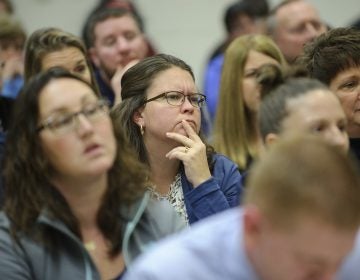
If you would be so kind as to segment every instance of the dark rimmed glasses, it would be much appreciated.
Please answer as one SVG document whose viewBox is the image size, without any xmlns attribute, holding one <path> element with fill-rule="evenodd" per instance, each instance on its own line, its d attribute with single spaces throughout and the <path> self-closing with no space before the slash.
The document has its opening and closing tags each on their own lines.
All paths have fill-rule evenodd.
<svg viewBox="0 0 360 280">
<path fill-rule="evenodd" d="M 188 95 L 185 95 L 184 93 L 177 91 L 169 91 L 160 94 L 152 98 L 146 100 L 144 103 L 145 104 L 152 101 L 163 98 L 166 100 L 169 105 L 176 106 L 180 106 L 185 102 L 185 98 L 187 98 L 193 107 L 200 108 L 203 106 L 206 100 L 206 96 L 202 94 L 198 93 L 192 93 Z"/>
<path fill-rule="evenodd" d="M 86 119 L 92 123 L 94 123 L 99 120 L 104 116 L 109 114 L 109 103 L 105 100 L 98 100 L 98 101 L 87 104 L 83 107 L 80 111 L 72 113 L 63 113 L 54 115 L 49 117 L 37 127 L 37 132 L 47 129 L 57 134 L 64 134 L 69 132 L 75 130 L 77 123 L 78 116 L 83 115 Z"/>
</svg>

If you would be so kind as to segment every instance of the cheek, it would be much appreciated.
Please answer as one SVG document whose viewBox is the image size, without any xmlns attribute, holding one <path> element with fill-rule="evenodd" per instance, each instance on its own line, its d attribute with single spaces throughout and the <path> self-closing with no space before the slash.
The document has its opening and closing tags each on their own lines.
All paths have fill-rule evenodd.
<svg viewBox="0 0 360 280">
<path fill-rule="evenodd" d="M 86 71 L 82 73 L 78 73 L 78 76 L 79 74 L 82 78 L 90 83 L 91 83 L 91 76 L 90 71 L 88 68 Z"/>
<path fill-rule="evenodd" d="M 352 110 L 353 112 L 356 101 L 356 95 L 354 94 L 339 94 L 338 96 L 342 107 L 347 114 L 352 113 Z"/>
<path fill-rule="evenodd" d="M 109 60 L 110 61 L 115 52 L 115 48 L 111 47 L 100 47 L 98 54 L 101 59 Z"/>
<path fill-rule="evenodd" d="M 57 140 L 49 140 L 43 141 L 43 148 L 45 155 L 48 159 L 51 165 L 57 165 L 57 163 L 69 161 L 72 159 L 68 155 L 72 156 L 76 155 L 74 150 L 75 144 L 73 141 L 69 141 L 69 139 L 59 139 Z"/>
<path fill-rule="evenodd" d="M 138 58 L 141 58 L 139 59 L 146 57 L 146 56 L 148 52 L 148 47 L 147 42 L 143 39 L 139 39 L 138 41 L 137 39 L 135 43 L 134 41 L 134 48 L 136 51 Z"/>
</svg>

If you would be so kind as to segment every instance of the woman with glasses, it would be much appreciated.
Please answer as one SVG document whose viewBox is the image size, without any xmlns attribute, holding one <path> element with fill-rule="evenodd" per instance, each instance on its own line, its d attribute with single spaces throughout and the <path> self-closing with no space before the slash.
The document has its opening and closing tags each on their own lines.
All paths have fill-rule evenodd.
<svg viewBox="0 0 360 280">
<path fill-rule="evenodd" d="M 127 266 L 151 243 L 167 234 L 178 230 L 183 224 L 169 205 L 153 203 L 146 189 L 146 168 L 139 162 L 120 131 L 114 132 L 107 103 L 99 99 L 97 91 L 93 86 L 78 76 L 57 67 L 36 76 L 28 82 L 16 105 L 13 122 L 8 135 L 4 172 L 6 187 L 4 210 L 0 215 L 0 274 L 2 279 L 119 279 Z"/>
<path fill-rule="evenodd" d="M 160 54 L 145 59 L 129 69 L 124 75 L 121 82 L 123 102 L 112 111 L 115 128 L 123 131 L 134 146 L 140 160 L 149 166 L 150 170 L 149 179 L 153 196 L 157 201 L 169 200 L 173 207 L 187 223 L 191 224 L 210 215 L 238 205 L 242 188 L 240 183 L 241 177 L 235 164 L 223 156 L 216 154 L 213 149 L 204 142 L 199 134 L 201 123 L 201 107 L 205 101 L 205 96 L 198 92 L 192 70 L 184 61 L 170 55 Z"/>
<path fill-rule="evenodd" d="M 349 28 L 334 28 L 316 38 L 305 46 L 303 54 L 299 57 L 297 62 L 301 65 L 305 66 L 309 72 L 311 77 L 318 79 L 327 85 L 338 97 L 346 115 L 348 123 L 347 130 L 350 141 L 350 150 L 360 165 L 360 30 Z"/>
<path fill-rule="evenodd" d="M 55 67 L 61 67 L 81 77 L 92 84 L 93 86 L 97 87 L 96 82 L 90 62 L 87 58 L 86 48 L 79 38 L 72 34 L 57 28 L 44 28 L 34 31 L 26 42 L 25 51 L 25 66 L 24 70 L 25 84 L 34 76 L 40 72 Z M 8 122 L 11 123 L 11 118 L 10 118 L 13 108 L 8 106 L 6 109 L 8 113 Z M 2 187 L 0 185 L 0 196 Z M 1 205 L 1 196 L 0 198 L 0 207 Z M 5 142 L 5 138 L 1 141 Z"/>
</svg>

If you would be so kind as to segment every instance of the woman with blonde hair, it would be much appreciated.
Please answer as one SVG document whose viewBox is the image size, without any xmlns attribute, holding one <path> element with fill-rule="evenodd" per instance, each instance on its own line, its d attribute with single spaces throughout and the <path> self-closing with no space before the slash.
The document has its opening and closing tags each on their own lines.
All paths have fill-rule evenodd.
<svg viewBox="0 0 360 280">
<path fill-rule="evenodd" d="M 264 35 L 245 35 L 237 38 L 231 43 L 225 53 L 225 58 L 222 73 L 220 88 L 220 93 L 213 134 L 213 145 L 216 151 L 229 157 L 232 161 L 236 162 L 240 171 L 245 171 L 249 166 L 253 159 L 256 159 L 262 149 L 262 142 L 257 123 L 257 115 L 260 99 L 260 89 L 257 79 L 258 69 L 266 64 L 271 64 L 285 67 L 286 63 L 282 54 L 274 42 L 268 37 Z"/>
</svg>

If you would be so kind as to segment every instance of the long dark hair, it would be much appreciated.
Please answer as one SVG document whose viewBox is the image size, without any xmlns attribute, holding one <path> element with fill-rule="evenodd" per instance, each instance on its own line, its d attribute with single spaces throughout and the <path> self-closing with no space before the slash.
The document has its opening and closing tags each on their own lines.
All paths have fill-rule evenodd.
<svg viewBox="0 0 360 280">
<path fill-rule="evenodd" d="M 42 211 L 46 209 L 52 217 L 61 221 L 75 234 L 81 239 L 78 221 L 64 198 L 51 183 L 51 177 L 54 171 L 48 161 L 40 140 L 37 130 L 39 114 L 39 97 L 44 87 L 51 81 L 63 78 L 75 79 L 82 82 L 91 88 L 95 95 L 99 96 L 93 86 L 79 77 L 63 69 L 54 68 L 37 75 L 26 84 L 16 103 L 13 119 L 7 138 L 4 170 L 5 188 L 5 197 L 4 210 L 12 222 L 12 232 L 14 237 L 19 232 L 30 234 L 34 228 L 37 219 Z M 130 147 L 121 131 L 116 131 L 117 149 L 116 157 L 113 165 L 109 172 L 108 186 L 97 216 L 97 222 L 101 231 L 111 244 L 109 252 L 112 256 L 120 251 L 122 241 L 121 236 L 125 221 L 119 218 L 119 206 L 129 206 L 144 193 L 147 174 L 146 168 L 137 160 L 134 152 Z M 44 235 L 45 242 L 51 240 L 51 236 Z"/>
</svg>

